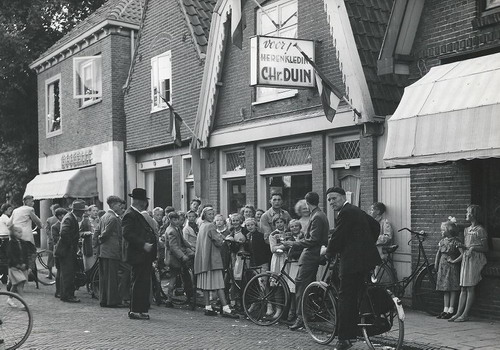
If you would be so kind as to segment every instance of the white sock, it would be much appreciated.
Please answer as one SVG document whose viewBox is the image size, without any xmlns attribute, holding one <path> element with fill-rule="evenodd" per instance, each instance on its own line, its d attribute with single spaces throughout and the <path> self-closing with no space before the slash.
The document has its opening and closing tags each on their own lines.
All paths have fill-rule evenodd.
<svg viewBox="0 0 500 350">
<path fill-rule="evenodd" d="M 229 305 L 225 305 L 224 307 L 223 305 L 223 311 L 227 313 L 231 313 L 231 307 L 230 309 Z"/>
<path fill-rule="evenodd" d="M 206 308 L 204 309 L 208 310 L 213 311 L 212 306 L 210 305 L 208 305 L 204 307 Z"/>
<path fill-rule="evenodd" d="M 453 314 L 454 312 L 454 307 L 449 307 L 448 309 L 448 313 Z"/>
<path fill-rule="evenodd" d="M 443 312 L 448 313 L 449 311 L 448 312 L 449 308 L 448 307 L 444 307 Z"/>
</svg>

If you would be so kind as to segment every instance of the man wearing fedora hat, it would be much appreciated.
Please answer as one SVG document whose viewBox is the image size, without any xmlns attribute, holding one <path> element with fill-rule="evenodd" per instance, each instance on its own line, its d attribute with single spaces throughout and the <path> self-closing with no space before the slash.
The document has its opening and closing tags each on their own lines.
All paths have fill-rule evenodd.
<svg viewBox="0 0 500 350">
<path fill-rule="evenodd" d="M 60 237 L 55 249 L 55 255 L 59 260 L 60 270 L 60 297 L 61 301 L 73 303 L 81 302 L 74 296 L 75 288 L 74 282 L 75 276 L 75 270 L 78 248 L 79 232 L 80 230 L 78 221 L 81 220 L 84 213 L 88 208 L 83 200 L 77 200 L 79 199 L 73 201 L 71 208 L 72 210 L 65 215 L 61 222 Z"/>
<path fill-rule="evenodd" d="M 129 318 L 134 319 L 146 320 L 150 318 L 148 312 L 150 305 L 150 293 L 152 269 L 152 263 L 156 256 L 157 250 L 157 242 L 155 233 L 144 217 L 141 212 L 147 208 L 149 198 L 146 195 L 145 189 L 139 188 L 135 188 L 129 196 L 132 198 L 132 203 L 125 213 L 122 220 L 122 229 L 124 241 L 123 252 L 125 261 L 132 266 L 132 280 L 130 310 L 128 314 Z"/>
</svg>

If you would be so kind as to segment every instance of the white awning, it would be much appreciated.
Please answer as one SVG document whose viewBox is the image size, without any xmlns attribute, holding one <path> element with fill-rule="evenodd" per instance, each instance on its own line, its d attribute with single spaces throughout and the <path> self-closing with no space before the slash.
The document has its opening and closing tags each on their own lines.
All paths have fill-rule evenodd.
<svg viewBox="0 0 500 350">
<path fill-rule="evenodd" d="M 70 197 L 73 198 L 90 198 L 98 195 L 97 185 L 96 166 L 91 167 L 62 171 L 37 175 L 33 180 L 28 183 L 25 191 L 25 195 L 32 195 L 36 199 L 46 199 Z"/>
<path fill-rule="evenodd" d="M 466 159 L 500 157 L 500 53 L 494 54 L 434 67 L 422 78 L 406 88 L 400 104 L 394 114 L 388 121 L 388 133 L 384 160 L 387 166 L 442 162 Z"/>
</svg>

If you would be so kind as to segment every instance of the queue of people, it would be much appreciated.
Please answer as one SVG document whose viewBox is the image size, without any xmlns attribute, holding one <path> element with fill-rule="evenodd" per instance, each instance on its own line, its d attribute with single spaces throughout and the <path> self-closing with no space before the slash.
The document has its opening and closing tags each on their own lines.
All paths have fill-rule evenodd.
<svg viewBox="0 0 500 350">
<path fill-rule="evenodd" d="M 125 201 L 117 196 L 107 197 L 108 212 L 101 211 L 95 206 L 88 207 L 83 200 L 75 200 L 67 211 L 56 204 L 51 207 L 53 215 L 44 223 L 48 238 L 48 249 L 54 251 L 54 259 L 48 259 L 49 274 L 46 278 L 56 278 L 56 296 L 63 302 L 76 303 L 80 301 L 75 295 L 75 264 L 78 254 L 82 255 L 85 270 L 90 269 L 97 258 L 99 262 L 99 301 L 101 307 L 129 307 L 128 317 L 132 319 L 148 320 L 151 302 L 155 299 L 159 303 L 160 296 L 151 294 L 157 287 L 152 268 L 153 264 L 168 270 L 165 306 L 173 307 L 171 299 L 177 279 L 182 279 L 186 297 L 190 299 L 194 292 L 190 270 L 194 272 L 196 287 L 203 292 L 206 316 L 218 315 L 211 300 L 214 296 L 220 301 L 222 317 L 237 318 L 242 309 L 241 300 L 243 265 L 259 267 L 261 271 L 281 272 L 286 259 L 290 260 L 287 272 L 296 282 L 290 286 L 292 302 L 287 319 L 292 331 L 303 327 L 301 301 L 305 287 L 318 278 L 322 254 L 329 258 L 340 255 L 339 275 L 340 279 L 338 341 L 335 349 L 342 350 L 350 348 L 357 335 L 357 301 L 369 273 L 387 257 L 384 247 L 393 243 L 393 227 L 384 215 L 386 209 L 383 203 L 377 202 L 372 205 L 368 214 L 347 202 L 345 191 L 337 186 L 327 190 L 326 195 L 329 205 L 337 214 L 333 231 L 325 214 L 319 207 L 319 194 L 310 192 L 294 206 L 298 219 L 293 219 L 283 207 L 282 193 L 272 192 L 270 200 L 271 207 L 265 211 L 246 204 L 239 213 L 230 214 L 227 220 L 209 204 L 202 206 L 200 200 L 194 198 L 187 213 L 178 212 L 172 207 L 148 209 L 148 198 L 145 189 L 137 188 L 131 192 L 131 206 L 125 210 Z M 463 244 L 458 237 L 456 219 L 451 217 L 440 225 L 442 237 L 435 260 L 437 272 L 437 289 L 444 294 L 444 309 L 438 317 L 453 322 L 466 322 L 475 296 L 474 288 L 482 278 L 480 273 L 486 262 L 487 235 L 482 223 L 481 207 L 472 205 L 467 208 L 466 219 L 472 224 L 465 231 Z M 32 225 L 43 226 L 33 209 L 33 197 L 28 195 L 23 200 L 23 206 L 15 209 L 8 203 L 0 207 L 0 239 L 7 258 L 8 275 L 13 291 L 22 295 L 36 252 L 32 230 Z M 231 266 L 234 277 L 234 285 L 226 286 L 222 273 Z M 266 316 L 282 315 L 282 310 L 274 309 L 269 303 Z M 52 270 L 53 265 L 58 272 L 55 277 Z M 458 297 L 458 311 L 454 309 Z"/>
</svg>

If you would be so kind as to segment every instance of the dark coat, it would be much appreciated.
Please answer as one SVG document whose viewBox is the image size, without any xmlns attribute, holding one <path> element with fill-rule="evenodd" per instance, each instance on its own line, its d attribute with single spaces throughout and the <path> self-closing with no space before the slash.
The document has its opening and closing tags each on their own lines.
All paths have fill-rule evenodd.
<svg viewBox="0 0 500 350">
<path fill-rule="evenodd" d="M 123 248 L 123 257 L 124 261 L 132 265 L 137 265 L 146 263 L 155 259 L 157 252 L 157 241 L 155 233 L 142 214 L 133 208 L 129 207 L 125 213 L 122 220 Z M 144 243 L 149 243 L 153 244 L 153 249 L 148 254 L 144 249 Z"/>
<path fill-rule="evenodd" d="M 303 238 L 293 243 L 293 249 L 297 249 L 304 248 L 299 259 L 299 265 L 308 264 L 320 264 L 320 256 L 321 246 L 326 245 L 328 241 L 329 227 L 329 222 L 324 212 L 317 206 L 311 213 L 310 218 L 310 223 Z"/>
<path fill-rule="evenodd" d="M 61 222 L 60 237 L 55 248 L 55 256 L 60 258 L 65 257 L 69 257 L 74 256 L 76 259 L 78 248 L 79 234 L 80 230 L 78 222 L 75 216 L 72 212 L 68 212 L 63 218 Z"/>
<path fill-rule="evenodd" d="M 166 230 L 166 239 L 168 243 L 168 247 L 169 253 L 169 258 L 166 264 L 172 268 L 181 268 L 183 263 L 191 258 L 194 258 L 194 250 L 188 242 L 184 238 L 181 232 L 180 228 L 169 226 Z"/>
<path fill-rule="evenodd" d="M 248 247 L 251 254 L 251 266 L 259 266 L 266 263 L 270 263 L 272 255 L 269 243 L 265 243 L 264 234 L 257 230 L 247 234 Z"/>
<path fill-rule="evenodd" d="M 346 203 L 343 208 L 339 211 L 336 221 L 336 226 L 332 233 L 327 249 L 327 255 L 332 256 L 338 253 L 340 254 L 340 276 L 362 272 L 368 272 L 381 262 L 380 257 L 375 244 L 379 234 L 380 228 L 378 222 L 369 215 L 356 206 Z"/>
</svg>

